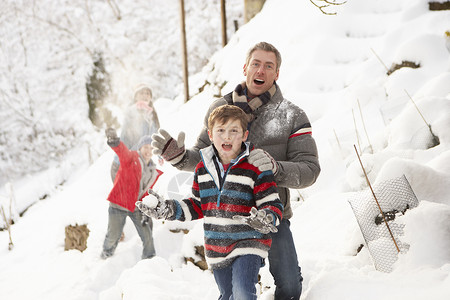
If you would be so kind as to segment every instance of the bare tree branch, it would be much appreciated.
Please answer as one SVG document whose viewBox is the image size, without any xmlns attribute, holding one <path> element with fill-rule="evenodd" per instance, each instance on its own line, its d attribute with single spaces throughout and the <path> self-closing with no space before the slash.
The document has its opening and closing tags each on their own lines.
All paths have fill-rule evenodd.
<svg viewBox="0 0 450 300">
<path fill-rule="evenodd" d="M 323 14 L 328 15 L 334 15 L 338 14 L 336 12 L 330 13 L 325 11 L 324 9 L 330 6 L 336 6 L 345 4 L 348 1 L 340 2 L 336 2 L 328 0 L 310 0 L 310 2 L 320 10 Z M 317 3 L 321 3 L 322 4 L 317 4 Z"/>
<path fill-rule="evenodd" d="M 100 37 L 103 41 L 105 48 L 109 53 L 116 61 L 120 63 L 121 66 L 125 69 L 126 67 L 124 62 L 116 55 L 114 53 L 109 46 L 108 42 L 107 41 L 104 37 L 100 29 L 95 23 L 92 17 L 91 11 L 87 1 L 85 1 L 85 10 L 89 21 L 95 29 L 99 34 Z M 119 21 L 121 19 L 120 14 L 119 8 L 115 5 L 117 7 L 117 11 L 119 11 L 119 16 L 117 17 Z M 109 0 L 108 2 L 110 6 L 112 5 Z"/>
<path fill-rule="evenodd" d="M 121 20 L 121 14 L 120 10 L 118 6 L 114 0 L 107 0 L 108 3 L 117 19 L 117 20 Z"/>
<path fill-rule="evenodd" d="M 1 89 L 0 90 L 1 94 L 4 96 L 0 98 L 1 99 L 2 99 L 5 104 L 9 107 L 16 113 L 21 116 L 23 120 L 28 121 L 26 122 L 34 123 L 34 120 L 25 114 L 11 103 L 8 99 L 9 98 L 5 91 Z"/>
<path fill-rule="evenodd" d="M 76 39 L 81 45 L 83 45 L 87 52 L 92 56 L 93 53 L 77 35 L 73 32 L 67 28 L 64 27 L 50 20 L 47 20 L 40 17 L 35 14 L 33 16 L 29 15 L 23 11 L 19 9 L 18 10 L 25 16 L 31 18 L 33 18 L 43 23 L 47 23 L 49 25 L 53 26 L 59 30 L 60 30 L 67 33 L 69 35 Z"/>
</svg>

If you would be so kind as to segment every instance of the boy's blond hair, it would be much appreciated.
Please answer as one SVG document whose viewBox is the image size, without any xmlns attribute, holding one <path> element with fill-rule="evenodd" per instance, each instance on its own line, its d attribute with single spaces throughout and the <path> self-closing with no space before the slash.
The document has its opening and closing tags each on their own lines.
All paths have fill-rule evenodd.
<svg viewBox="0 0 450 300">
<path fill-rule="evenodd" d="M 236 106 L 232 105 L 223 105 L 214 109 L 211 113 L 208 119 L 208 129 L 211 131 L 216 123 L 224 124 L 231 120 L 239 120 L 244 133 L 246 132 L 248 124 L 247 117 L 244 111 L 240 108 Z"/>
</svg>

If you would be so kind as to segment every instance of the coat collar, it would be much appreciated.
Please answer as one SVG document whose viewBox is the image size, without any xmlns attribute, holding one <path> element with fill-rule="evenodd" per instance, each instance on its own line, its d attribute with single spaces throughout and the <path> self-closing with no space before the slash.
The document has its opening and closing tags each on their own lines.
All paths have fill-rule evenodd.
<svg viewBox="0 0 450 300">
<path fill-rule="evenodd" d="M 213 180 L 218 189 L 220 188 L 220 184 L 219 175 L 215 166 L 214 161 L 216 155 L 214 145 L 209 146 L 200 150 L 201 160 L 202 160 L 206 170 Z M 243 144 L 245 148 L 243 150 L 238 156 L 238 157 L 232 160 L 229 169 L 234 165 L 238 163 L 244 159 L 249 156 L 250 150 L 254 147 L 248 142 L 244 142 Z"/>
</svg>

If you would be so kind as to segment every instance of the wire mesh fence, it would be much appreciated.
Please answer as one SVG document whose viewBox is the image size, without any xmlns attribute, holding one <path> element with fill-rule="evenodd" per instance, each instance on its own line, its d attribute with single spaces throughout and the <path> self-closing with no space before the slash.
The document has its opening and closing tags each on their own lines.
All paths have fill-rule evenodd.
<svg viewBox="0 0 450 300">
<path fill-rule="evenodd" d="M 418 206 L 418 201 L 406 177 L 403 176 L 388 180 L 382 182 L 373 186 L 373 193 L 368 189 L 361 192 L 355 193 L 349 201 L 363 235 L 369 251 L 374 261 L 375 267 L 378 271 L 391 272 L 394 264 L 398 257 L 398 252 L 407 252 L 409 245 L 400 241 L 399 237 L 403 235 L 404 224 L 400 224 L 395 220 L 408 210 Z"/>
</svg>

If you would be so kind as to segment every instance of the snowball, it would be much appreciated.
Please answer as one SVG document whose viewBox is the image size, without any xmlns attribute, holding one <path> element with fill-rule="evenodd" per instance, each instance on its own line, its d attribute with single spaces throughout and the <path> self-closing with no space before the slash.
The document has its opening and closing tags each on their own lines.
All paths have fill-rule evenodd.
<svg viewBox="0 0 450 300">
<path fill-rule="evenodd" d="M 155 208 L 158 204 L 159 201 L 158 200 L 156 196 L 152 195 L 147 195 L 147 196 L 143 198 L 142 202 L 147 206 L 153 208 Z"/>
</svg>

